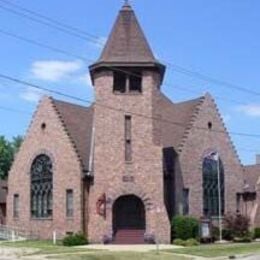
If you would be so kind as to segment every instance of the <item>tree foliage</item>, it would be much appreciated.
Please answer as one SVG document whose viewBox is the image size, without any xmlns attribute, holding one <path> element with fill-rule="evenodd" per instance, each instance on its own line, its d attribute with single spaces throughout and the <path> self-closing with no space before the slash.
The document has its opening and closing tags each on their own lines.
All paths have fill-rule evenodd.
<svg viewBox="0 0 260 260">
<path fill-rule="evenodd" d="M 18 152 L 20 146 L 21 146 L 23 139 L 21 136 L 14 137 L 12 140 L 13 141 L 8 141 L 4 136 L 0 136 L 0 179 L 6 179 L 8 175 L 8 173 L 10 169 L 16 153 Z"/>
</svg>

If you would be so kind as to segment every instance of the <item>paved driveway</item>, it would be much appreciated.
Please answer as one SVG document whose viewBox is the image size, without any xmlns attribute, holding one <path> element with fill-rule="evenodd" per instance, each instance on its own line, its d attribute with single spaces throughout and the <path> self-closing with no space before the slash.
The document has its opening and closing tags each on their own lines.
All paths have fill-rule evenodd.
<svg viewBox="0 0 260 260">
<path fill-rule="evenodd" d="M 244 258 L 244 260 L 260 260 L 260 255 L 254 255 L 256 256 L 252 256 Z"/>
</svg>

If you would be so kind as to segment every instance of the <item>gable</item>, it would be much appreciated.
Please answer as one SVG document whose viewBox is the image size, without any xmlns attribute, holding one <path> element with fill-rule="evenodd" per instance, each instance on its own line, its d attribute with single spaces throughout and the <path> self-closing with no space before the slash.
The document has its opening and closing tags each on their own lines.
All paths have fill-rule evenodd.
<svg viewBox="0 0 260 260">
<path fill-rule="evenodd" d="M 201 97 L 196 99 L 178 103 L 173 103 L 164 95 L 160 93 L 160 110 L 162 118 L 161 124 L 162 137 L 162 141 L 163 147 L 174 147 L 175 151 L 177 152 L 181 151 L 182 144 L 186 134 L 191 125 L 193 118 L 193 116 L 196 112 L 200 105 L 203 101 L 204 97 Z"/>
<path fill-rule="evenodd" d="M 207 149 L 214 149 L 218 151 L 222 157 L 226 159 L 229 163 L 231 165 L 242 167 L 239 157 L 237 152 L 222 118 L 220 114 L 216 104 L 213 98 L 208 94 L 206 94 L 204 99 L 198 110 L 195 114 L 192 123 L 184 141 L 183 146 L 183 151 L 190 145 L 197 145 L 204 148 L 206 152 Z"/>
</svg>

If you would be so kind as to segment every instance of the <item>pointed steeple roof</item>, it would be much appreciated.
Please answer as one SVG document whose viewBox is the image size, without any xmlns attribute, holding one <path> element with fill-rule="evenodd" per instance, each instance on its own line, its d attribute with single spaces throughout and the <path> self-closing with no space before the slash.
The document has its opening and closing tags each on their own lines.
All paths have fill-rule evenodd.
<svg viewBox="0 0 260 260">
<path fill-rule="evenodd" d="M 94 69 L 103 65 L 110 66 L 117 66 L 127 67 L 131 66 L 136 67 L 154 67 L 158 68 L 163 77 L 165 67 L 156 60 L 141 27 L 131 6 L 126 2 L 121 9 L 109 37 L 107 41 L 100 57 L 97 62 L 90 67 L 91 72 Z"/>
</svg>

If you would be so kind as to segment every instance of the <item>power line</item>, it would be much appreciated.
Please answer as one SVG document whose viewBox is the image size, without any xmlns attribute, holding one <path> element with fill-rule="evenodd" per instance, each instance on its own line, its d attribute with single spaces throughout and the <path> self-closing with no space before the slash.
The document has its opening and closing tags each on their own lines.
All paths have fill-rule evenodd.
<svg viewBox="0 0 260 260">
<path fill-rule="evenodd" d="M 61 31 L 70 35 L 75 36 L 81 39 L 87 40 L 103 46 L 99 40 L 98 42 L 99 37 L 88 33 L 82 30 L 67 24 L 61 22 L 54 19 L 41 14 L 38 12 L 33 11 L 18 5 L 10 2 L 6 0 L 0 0 L 3 3 L 13 7 L 29 14 L 36 16 L 34 17 L 30 16 L 7 7 L 0 5 L 0 8 L 17 15 L 33 21 Z M 214 78 L 196 71 L 190 70 L 178 65 L 165 61 L 166 64 L 175 71 L 183 74 L 193 78 L 197 78 L 204 81 L 209 82 L 228 87 L 226 88 L 234 89 L 238 91 L 250 94 L 256 96 L 260 96 L 260 92 L 254 91 L 250 89 L 228 82 Z M 46 20 L 44 21 L 40 19 Z"/>
<path fill-rule="evenodd" d="M 70 52 L 66 50 L 49 45 L 40 42 L 23 36 L 18 35 L 14 33 L 8 32 L 0 28 L 0 34 L 16 39 L 36 46 L 42 48 L 61 54 L 78 59 L 89 65 L 95 61 L 90 59 L 89 59 L 80 55 Z M 164 86 L 168 86 L 171 88 L 178 89 L 185 92 L 192 93 L 197 95 L 201 95 L 202 94 L 192 89 L 174 84 L 172 84 L 165 82 Z M 240 101 L 235 100 L 220 96 L 214 95 L 215 98 L 221 100 L 228 102 L 230 102 L 242 105 L 246 105 L 246 104 Z M 114 71 L 119 71 L 126 74 L 131 75 L 133 75 L 137 77 L 140 77 L 140 75 L 121 69 L 106 65 L 106 67 L 107 67 Z M 90 63 L 86 63 L 87 60 Z M 203 91 L 206 92 L 206 90 Z"/>
<path fill-rule="evenodd" d="M 61 96 L 71 99 L 73 99 L 81 102 L 85 102 L 90 104 L 94 103 L 92 101 L 77 97 L 58 91 L 49 89 L 17 78 L 7 75 L 0 73 L 0 78 L 11 81 L 16 83 L 34 88 L 40 90 Z M 95 105 L 103 107 L 114 111 L 126 113 L 136 116 L 159 121 L 166 123 L 172 124 L 180 127 L 187 128 L 187 125 L 182 123 L 169 120 L 160 118 L 161 117 L 154 117 L 139 113 L 137 113 L 109 106 L 101 103 L 95 102 Z M 229 133 L 236 136 L 245 137 L 260 138 L 260 134 L 254 134 L 238 132 L 231 132 L 233 131 L 229 132 Z M 195 129 L 208 131 L 208 129 L 209 128 L 203 127 L 194 126 Z M 213 132 L 220 133 L 226 133 L 225 131 L 214 129 L 210 130 Z"/>
<path fill-rule="evenodd" d="M 36 16 L 49 22 L 53 24 L 57 24 L 62 27 L 66 29 L 71 29 L 69 30 L 75 31 L 81 35 L 89 37 L 96 41 L 97 45 L 99 42 L 101 46 L 105 45 L 100 41 L 100 37 L 94 35 L 80 29 L 65 23 L 59 21 L 47 16 L 35 11 L 29 9 L 11 2 L 6 0 L 0 0 L 1 2 L 18 9 L 23 11 L 29 14 Z"/>
<path fill-rule="evenodd" d="M 71 35 L 80 39 L 92 42 L 93 43 L 97 44 L 96 40 L 94 40 L 88 37 L 84 36 L 81 35 L 81 34 L 71 31 L 73 30 L 64 29 L 64 28 L 49 22 L 44 21 L 38 18 L 33 17 L 29 15 L 23 13 L 2 5 L 0 5 L 0 8 L 8 12 L 16 15 L 30 20 L 37 23 L 47 26 L 47 27 L 55 29 L 69 35 Z M 1 1 L 3 0 L 0 0 Z"/>
<path fill-rule="evenodd" d="M 197 78 L 204 81 L 209 82 L 220 85 L 225 86 L 231 89 L 234 89 L 238 91 L 247 93 L 256 96 L 260 96 L 260 92 L 259 92 L 245 88 L 241 86 L 221 80 L 214 78 L 196 71 L 189 70 L 185 68 L 178 65 L 172 63 L 166 62 L 167 65 L 175 71 L 186 75 L 195 78 Z"/>
</svg>

